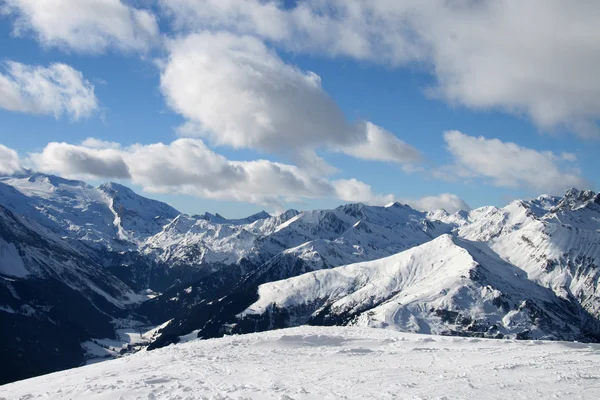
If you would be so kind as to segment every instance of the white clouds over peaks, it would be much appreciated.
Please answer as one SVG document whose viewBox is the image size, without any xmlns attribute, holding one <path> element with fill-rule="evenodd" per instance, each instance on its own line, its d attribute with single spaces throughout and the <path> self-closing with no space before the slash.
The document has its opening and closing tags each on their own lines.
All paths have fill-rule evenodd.
<svg viewBox="0 0 600 400">
<path fill-rule="evenodd" d="M 471 210 L 470 206 L 462 199 L 454 194 L 445 193 L 435 196 L 428 196 L 415 200 L 404 200 L 405 203 L 418 210 L 425 211 L 429 211 L 443 209 L 449 213 L 453 213 L 462 210 Z"/>
<path fill-rule="evenodd" d="M 0 143 L 0 175 L 9 175 L 13 174 L 22 170 L 22 167 L 20 159 L 16 151 L 5 146 Z"/>
<path fill-rule="evenodd" d="M 293 153 L 314 160 L 310 152 L 317 148 L 326 148 L 344 151 L 359 158 L 407 163 L 419 160 L 419 153 L 413 148 L 382 129 L 370 123 L 353 124 L 348 122 L 334 100 L 323 90 L 319 76 L 311 72 L 305 72 L 285 63 L 259 39 L 227 33 L 204 33 L 173 40 L 169 44 L 170 54 L 163 66 L 161 77 L 161 87 L 170 107 L 190 121 L 181 130 L 182 135 L 209 137 L 212 143 L 239 148 L 251 148 L 271 152 Z M 379 153 L 383 144 L 387 149 Z"/>
<path fill-rule="evenodd" d="M 130 174 L 120 151 L 115 149 L 79 146 L 64 143 L 50 142 L 41 153 L 35 153 L 30 155 L 31 160 L 38 170 L 46 172 L 53 172 L 67 177 L 72 176 L 84 178 L 130 178 Z"/>
<path fill-rule="evenodd" d="M 340 200 L 350 202 L 360 202 L 372 205 L 383 205 L 392 203 L 398 201 L 420 211 L 429 211 L 443 209 L 450 213 L 453 213 L 460 210 L 470 210 L 470 206 L 465 201 L 454 194 L 446 193 L 434 196 L 428 196 L 417 199 L 412 199 L 398 198 L 390 194 L 384 195 L 373 193 L 371 186 L 365 183 L 352 178 L 347 180 L 338 180 L 332 182 L 335 188 L 337 196 Z"/>
<path fill-rule="evenodd" d="M 352 178 L 348 180 L 339 180 L 332 182 L 338 198 L 341 200 L 349 202 L 360 202 L 375 205 L 382 205 L 394 201 L 395 197 L 392 195 L 380 195 L 373 193 L 370 185 Z"/>
<path fill-rule="evenodd" d="M 575 160 L 572 154 L 565 154 L 557 155 L 551 152 L 542 152 L 522 147 L 510 142 L 503 142 L 497 139 L 489 139 L 469 136 L 457 131 L 447 131 L 444 136 L 449 152 L 454 156 L 455 164 L 442 170 L 442 174 L 449 174 L 465 178 L 485 178 L 490 180 L 493 185 L 504 187 L 521 187 L 556 193 L 561 192 L 566 188 L 575 187 L 582 188 L 587 186 L 586 181 L 579 175 L 579 171 L 569 164 L 564 167 L 564 163 L 571 163 Z"/>
<path fill-rule="evenodd" d="M 82 73 L 65 64 L 52 64 L 47 67 L 26 65 L 10 61 L 5 63 L 5 73 L 0 72 L 0 107 L 10 111 L 38 114 L 52 115 L 57 118 L 65 114 L 75 120 L 90 116 L 99 108 L 94 92 L 94 86 L 88 81 L 84 79 Z"/>
<path fill-rule="evenodd" d="M 299 2 L 292 8 L 283 8 L 280 1 L 238 0 L 164 0 L 160 3 L 174 18 L 176 27 L 190 31 L 196 29 L 229 30 L 236 33 L 254 35 L 286 49 L 298 52 L 347 57 L 395 66 L 413 63 L 422 67 L 435 76 L 437 82 L 430 92 L 449 102 L 477 109 L 497 108 L 511 113 L 526 114 L 542 129 L 551 130 L 564 127 L 582 136 L 600 136 L 597 121 L 600 117 L 600 82 L 597 78 L 597 66 L 600 62 L 600 25 L 596 22 L 600 11 L 600 1 L 567 2 L 560 0 L 534 0 L 525 2 L 509 0 L 458 1 L 386 0 L 308 0 Z"/>
<path fill-rule="evenodd" d="M 19 37 L 31 32 L 44 47 L 58 47 L 79 52 L 96 53 L 103 53 L 109 46 L 126 51 L 135 50 L 146 51 L 159 35 L 158 25 L 154 15 L 148 11 L 136 9 L 125 4 L 120 0 L 4 0 L 4 12 L 16 16 L 14 27 L 14 33 Z"/>
<path fill-rule="evenodd" d="M 212 151 L 199 139 L 183 138 L 167 144 L 134 145 L 126 148 L 94 139 L 86 139 L 82 145 L 73 145 L 65 143 L 50 143 L 39 153 L 30 154 L 30 161 L 36 169 L 44 172 L 55 173 L 68 177 L 81 178 L 113 178 L 128 179 L 150 192 L 182 193 L 204 198 L 224 199 L 272 205 L 291 198 L 339 198 L 350 201 L 365 201 L 376 198 L 370 191 L 370 186 L 352 179 L 352 184 L 360 188 L 360 192 L 347 190 L 342 183 L 330 181 L 310 174 L 296 166 L 263 160 L 245 161 L 232 161 Z"/>
</svg>

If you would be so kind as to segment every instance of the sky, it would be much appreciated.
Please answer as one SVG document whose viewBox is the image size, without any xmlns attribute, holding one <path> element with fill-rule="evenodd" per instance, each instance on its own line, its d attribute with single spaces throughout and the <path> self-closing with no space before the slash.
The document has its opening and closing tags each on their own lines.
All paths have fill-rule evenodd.
<svg viewBox="0 0 600 400">
<path fill-rule="evenodd" d="M 559 195 L 570 187 L 599 190 L 600 87 L 596 69 L 600 62 L 600 3 L 553 0 L 510 1 L 431 0 L 307 0 L 301 1 L 247 0 L 0 0 L 0 175 L 10 175 L 29 169 L 98 184 L 109 180 L 126 184 L 145 196 L 165 201 L 186 213 L 216 212 L 229 217 L 241 217 L 262 210 L 329 208 L 349 201 L 381 205 L 397 200 L 422 210 L 444 208 L 450 212 L 487 205 L 501 206 L 516 198 L 532 198 L 544 193 Z"/>
</svg>

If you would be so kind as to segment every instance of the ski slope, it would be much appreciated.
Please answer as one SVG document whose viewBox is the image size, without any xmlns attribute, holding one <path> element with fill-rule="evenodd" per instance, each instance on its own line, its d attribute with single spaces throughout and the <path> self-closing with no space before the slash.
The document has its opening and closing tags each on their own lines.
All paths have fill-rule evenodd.
<svg viewBox="0 0 600 400">
<path fill-rule="evenodd" d="M 195 340 L 149 352 L 143 351 L 127 357 L 0 386 L 0 399 L 239 399 L 515 399 L 561 398 L 570 399 L 600 399 L 600 345 L 560 342 L 493 340 L 411 334 L 379 329 L 340 327 L 304 327 L 208 340 Z"/>
</svg>

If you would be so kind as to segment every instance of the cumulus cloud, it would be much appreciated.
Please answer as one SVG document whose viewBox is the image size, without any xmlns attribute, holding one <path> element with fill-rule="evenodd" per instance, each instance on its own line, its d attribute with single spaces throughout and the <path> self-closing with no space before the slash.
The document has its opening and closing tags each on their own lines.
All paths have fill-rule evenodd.
<svg viewBox="0 0 600 400">
<path fill-rule="evenodd" d="M 30 155 L 30 158 L 38 170 L 51 172 L 66 176 L 75 176 L 85 178 L 93 177 L 108 178 L 130 178 L 128 168 L 119 151 L 111 149 L 101 149 L 90 147 L 73 145 L 66 143 L 51 142 L 45 147 L 41 153 L 34 153 Z"/>
<path fill-rule="evenodd" d="M 555 154 L 551 152 L 542 152 L 520 146 L 514 143 L 502 141 L 498 139 L 487 139 L 483 137 L 472 137 L 458 131 L 447 131 L 444 135 L 448 150 L 454 158 L 454 164 L 443 168 L 439 171 L 440 177 L 482 178 L 486 179 L 495 186 L 517 188 L 528 188 L 555 193 L 561 192 L 570 187 L 586 187 L 587 183 L 580 175 L 578 170 L 573 166 L 574 155 L 566 153 L 560 154 Z"/>
<path fill-rule="evenodd" d="M 421 160 L 421 153 L 413 147 L 400 140 L 392 134 L 384 129 L 370 122 L 366 122 L 359 125 L 360 129 L 366 133 L 365 141 L 361 141 L 340 147 L 339 149 L 344 152 L 357 158 L 368 160 L 387 161 L 393 162 L 398 160 L 402 160 L 406 162 L 417 162 Z"/>
<path fill-rule="evenodd" d="M 21 163 L 20 159 L 16 151 L 5 146 L 0 143 L 0 175 L 11 175 L 22 170 L 23 169 Z"/>
<path fill-rule="evenodd" d="M 240 34 L 251 34 L 291 51 L 347 57 L 395 66 L 420 65 L 437 79 L 430 93 L 452 103 L 476 109 L 496 108 L 512 113 L 528 115 L 543 130 L 566 128 L 583 136 L 600 136 L 597 121 L 600 117 L 600 82 L 597 78 L 597 66 L 600 61 L 600 27 L 597 23 L 600 7 L 600 2 L 588 1 L 571 3 L 560 0 L 536 0 L 524 2 L 508 0 L 458 1 L 436 0 L 375 1 L 353 0 L 307 0 L 286 8 L 278 1 L 248 0 L 162 0 L 161 4 L 173 17 L 177 28 L 188 31 L 198 29 L 227 30 Z"/>
<path fill-rule="evenodd" d="M 311 174 L 293 165 L 279 163 L 266 160 L 242 161 L 229 160 L 211 150 L 200 139 L 182 138 L 168 144 L 161 143 L 123 147 L 87 138 L 85 144 L 75 145 L 64 143 L 49 143 L 41 152 L 30 154 L 30 161 L 36 169 L 69 177 L 80 178 L 112 178 L 127 179 L 144 187 L 145 191 L 165 193 L 181 193 L 205 198 L 224 199 L 271 205 L 275 205 L 290 198 L 313 198 L 334 197 L 338 195 L 335 183 Z"/>
<path fill-rule="evenodd" d="M 307 166 L 319 161 L 313 151 L 317 148 L 326 148 L 347 153 L 363 159 L 410 163 L 419 160 L 419 152 L 386 131 L 371 123 L 350 123 L 333 99 L 323 90 L 319 76 L 311 72 L 306 72 L 286 63 L 260 40 L 249 36 L 239 36 L 229 33 L 212 33 L 204 32 L 169 41 L 169 57 L 164 62 L 161 75 L 161 88 L 170 107 L 189 121 L 179 131 L 184 136 L 202 136 L 210 139 L 212 143 L 237 148 L 251 148 L 271 152 L 287 153 L 305 159 Z"/>
<path fill-rule="evenodd" d="M 400 199 L 391 194 L 376 194 L 368 183 L 353 179 L 328 180 L 317 176 L 295 166 L 266 160 L 240 161 L 229 160 L 211 150 L 200 139 L 184 138 L 178 139 L 169 144 L 158 143 L 146 145 L 137 144 L 127 147 L 93 138 L 87 138 L 79 145 L 51 142 L 41 152 L 29 154 L 27 163 L 37 170 L 72 178 L 85 179 L 125 179 L 142 186 L 146 192 L 163 193 L 181 193 L 203 198 L 222 199 L 262 204 L 281 208 L 283 203 L 315 198 L 334 198 L 346 202 L 359 202 L 372 205 L 382 205 L 396 201 L 400 201 L 422 211 L 444 208 L 449 212 L 470 208 L 464 201 L 455 195 L 447 193 L 414 200 Z M 0 144 L 0 175 L 9 175 L 23 170 L 21 160 L 16 151 Z"/>
<path fill-rule="evenodd" d="M 462 199 L 454 194 L 448 193 L 432 196 L 428 196 L 417 199 L 413 199 L 399 198 L 391 194 L 386 195 L 374 193 L 370 185 L 352 178 L 347 180 L 337 180 L 332 182 L 336 192 L 337 198 L 343 201 L 350 202 L 359 202 L 371 205 L 384 205 L 396 202 L 406 204 L 415 209 L 421 211 L 429 211 L 443 209 L 450 213 L 453 213 L 460 210 L 471 210 L 470 206 Z"/>
<path fill-rule="evenodd" d="M 31 32 L 44 47 L 57 47 L 78 52 L 95 53 L 103 53 L 109 46 L 126 51 L 138 50 L 143 51 L 148 49 L 154 41 L 158 39 L 159 30 L 156 18 L 151 12 L 131 7 L 118 0 L 4 0 L 4 7 L 0 10 L 7 14 L 15 16 L 13 33 L 17 36 L 25 36 Z"/>
<path fill-rule="evenodd" d="M 119 143 L 101 140 L 96 138 L 90 137 L 85 139 L 82 143 L 83 146 L 91 148 L 100 149 L 118 149 L 122 146 Z"/>
<path fill-rule="evenodd" d="M 75 120 L 91 116 L 98 108 L 98 102 L 94 92 L 94 86 L 88 81 L 84 79 L 82 73 L 65 64 L 55 63 L 47 67 L 23 64 L 11 61 L 5 63 L 5 72 L 0 74 L 0 107 L 10 111 L 38 114 L 52 115 L 57 118 L 66 115 Z"/>
<path fill-rule="evenodd" d="M 333 182 L 333 184 L 337 196 L 340 200 L 348 202 L 359 202 L 374 205 L 383 205 L 394 201 L 395 197 L 390 194 L 386 195 L 374 194 L 370 185 L 352 178 L 348 180 L 337 180 Z"/>
<path fill-rule="evenodd" d="M 448 193 L 444 193 L 436 196 L 428 196 L 415 200 L 404 200 L 403 202 L 420 211 L 429 211 L 443 209 L 450 213 L 456 212 L 460 210 L 470 210 L 471 208 L 466 202 L 455 194 Z"/>
</svg>

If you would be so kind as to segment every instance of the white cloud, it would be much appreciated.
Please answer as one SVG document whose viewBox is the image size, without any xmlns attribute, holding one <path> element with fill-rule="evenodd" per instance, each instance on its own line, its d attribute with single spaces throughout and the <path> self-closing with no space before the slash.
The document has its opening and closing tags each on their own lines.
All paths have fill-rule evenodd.
<svg viewBox="0 0 600 400">
<path fill-rule="evenodd" d="M 0 73 L 0 107 L 10 111 L 38 114 L 52 115 L 57 118 L 65 114 L 75 120 L 91 116 L 98 108 L 98 102 L 94 92 L 94 86 L 88 81 L 84 79 L 82 73 L 65 64 L 52 64 L 47 67 L 27 65 L 10 61 L 5 63 L 5 73 Z"/>
<path fill-rule="evenodd" d="M 20 159 L 16 151 L 5 146 L 0 143 L 0 175 L 11 175 L 22 170 L 22 167 Z"/>
<path fill-rule="evenodd" d="M 375 205 L 383 205 L 394 201 L 395 197 L 392 195 L 386 195 L 374 194 L 370 185 L 352 178 L 348 180 L 337 180 L 332 182 L 338 198 L 343 201 L 350 202 L 358 202 Z"/>
<path fill-rule="evenodd" d="M 84 142 L 88 145 L 73 145 L 65 143 L 50 143 L 39 153 L 30 154 L 30 160 L 36 169 L 69 177 L 80 178 L 112 178 L 129 179 L 134 183 L 142 185 L 147 192 L 182 193 L 205 198 L 224 199 L 273 205 L 290 198 L 299 198 L 336 197 L 336 189 L 330 181 L 310 174 L 296 166 L 263 160 L 247 161 L 232 161 L 210 150 L 200 139 L 182 138 L 168 144 L 135 145 L 124 148 L 117 146 L 99 146 L 97 141 L 88 139 Z"/>
<path fill-rule="evenodd" d="M 449 177 L 474 178 L 481 178 L 488 179 L 494 186 L 517 188 L 532 188 L 537 190 L 558 193 L 563 191 L 567 188 L 574 187 L 582 188 L 587 186 L 586 181 L 579 175 L 579 171 L 573 166 L 574 156 L 570 154 L 555 155 L 551 152 L 542 152 L 520 146 L 514 143 L 502 141 L 498 139 L 487 139 L 483 137 L 472 137 L 457 131 L 448 131 L 443 134 L 449 151 L 454 158 L 454 165 L 443 168 L 442 173 Z"/>
<path fill-rule="evenodd" d="M 333 100 L 322 90 L 320 78 L 311 72 L 306 73 L 286 64 L 260 41 L 250 37 L 240 37 L 223 33 L 213 35 L 204 33 L 171 42 L 169 59 L 161 77 L 161 87 L 169 103 L 173 109 L 200 126 L 199 133 L 210 137 L 215 143 L 235 147 L 253 147 L 271 150 L 284 148 L 304 147 L 308 143 L 331 141 L 345 142 L 353 139 L 348 137 L 352 133 L 342 113 Z"/>
<path fill-rule="evenodd" d="M 600 11 L 600 2 L 589 1 L 535 0 L 524 2 L 509 0 L 456 1 L 388 0 L 306 0 L 286 10 L 279 1 L 246 0 L 162 0 L 161 5 L 173 15 L 176 27 L 186 30 L 205 29 L 218 30 L 225 29 L 240 34 L 251 34 L 294 52 L 316 53 L 328 56 L 342 56 L 395 66 L 417 64 L 432 73 L 437 82 L 430 92 L 449 102 L 477 109 L 495 108 L 518 114 L 527 114 L 541 129 L 550 130 L 564 127 L 583 136 L 600 135 L 597 122 L 600 118 L 600 82 L 597 78 L 597 66 L 600 62 L 600 25 L 596 22 Z"/>
<path fill-rule="evenodd" d="M 85 139 L 82 143 L 83 146 L 91 148 L 100 149 L 118 149 L 122 146 L 119 143 L 101 140 L 96 138 L 90 137 Z"/>
<path fill-rule="evenodd" d="M 159 31 L 156 18 L 151 12 L 134 8 L 125 4 L 120 0 L 4 0 L 3 12 L 16 16 L 13 33 L 17 36 L 23 36 L 30 32 L 34 34 L 37 40 L 45 47 L 57 47 L 79 52 L 94 53 L 102 53 L 110 46 L 124 51 L 138 50 L 145 51 L 158 39 Z"/>
<path fill-rule="evenodd" d="M 320 77 L 312 72 L 305 72 L 284 62 L 260 40 L 249 36 L 238 36 L 228 33 L 204 33 L 173 40 L 169 44 L 169 56 L 163 65 L 161 77 L 161 88 L 171 108 L 189 120 L 179 131 L 184 136 L 200 136 L 209 138 L 212 143 L 237 148 L 251 148 L 271 152 L 287 153 L 297 159 L 304 159 L 303 164 L 314 166 L 323 162 L 316 157 L 314 150 L 320 147 L 345 152 L 360 158 L 405 163 L 417 162 L 420 154 L 413 148 L 372 123 L 350 123 L 334 101 L 322 88 Z M 329 167 L 322 164 L 320 170 L 325 170 Z"/>
<path fill-rule="evenodd" d="M 347 180 L 337 180 L 332 182 L 338 198 L 343 201 L 350 202 L 359 202 L 372 205 L 384 205 L 396 202 L 400 202 L 420 211 L 429 211 L 441 209 L 445 209 L 448 213 L 453 213 L 460 210 L 470 210 L 470 206 L 465 201 L 454 194 L 446 193 L 434 196 L 428 196 L 417 199 L 411 199 L 399 198 L 390 194 L 385 195 L 374 193 L 370 185 L 352 178 Z"/>
<path fill-rule="evenodd" d="M 114 142 L 108 142 L 88 137 L 79 145 L 51 142 L 40 153 L 30 153 L 27 161 L 34 169 L 44 172 L 58 174 L 65 177 L 83 179 L 125 179 L 142 186 L 146 192 L 187 194 L 201 198 L 222 199 L 262 204 L 281 208 L 284 202 L 297 202 L 314 198 L 334 198 L 347 202 L 360 202 L 373 205 L 381 205 L 400 200 L 393 195 L 374 193 L 370 185 L 356 179 L 327 180 L 311 174 L 295 166 L 263 160 L 247 161 L 232 161 L 210 150 L 200 139 L 182 138 L 168 144 L 159 143 L 147 145 L 138 144 L 126 147 Z M 430 196 L 415 200 L 399 199 L 404 203 L 416 209 L 425 211 L 443 208 L 450 212 L 470 208 L 463 200 L 452 194 L 445 193 L 438 196 Z M 21 160 L 15 151 L 0 144 L 0 174 L 10 174 L 22 170 Z"/>
<path fill-rule="evenodd" d="M 64 143 L 51 142 L 45 147 L 41 153 L 36 153 L 30 154 L 30 159 L 38 170 L 46 172 L 51 172 L 68 177 L 72 176 L 83 178 L 119 178 L 124 179 L 130 177 L 127 166 L 124 161 L 120 151 L 112 149 L 106 149 L 73 145 Z"/>
<path fill-rule="evenodd" d="M 470 206 L 462 199 L 454 194 L 445 193 L 435 196 L 428 196 L 415 200 L 404 200 L 405 203 L 418 210 L 425 211 L 429 211 L 443 209 L 450 213 L 456 212 L 460 210 L 471 210 Z"/>
<path fill-rule="evenodd" d="M 246 0 L 161 0 L 160 4 L 173 18 L 177 28 L 188 31 L 201 30 L 226 30 L 239 34 L 253 35 L 284 46 L 295 51 L 312 52 L 324 52 L 330 55 L 347 55 L 361 59 L 368 58 L 374 54 L 373 47 L 379 48 L 381 43 L 388 42 L 384 36 L 378 37 L 379 41 L 367 34 L 366 29 L 375 36 L 376 26 L 370 26 L 362 20 L 363 16 L 353 15 L 360 4 L 348 4 L 348 10 L 343 10 L 346 6 L 345 2 L 314 0 L 298 2 L 295 8 L 284 10 L 280 1 Z M 395 34 L 397 41 L 401 37 Z"/>
<path fill-rule="evenodd" d="M 370 122 L 358 125 L 366 132 L 366 140 L 341 147 L 340 150 L 348 154 L 361 159 L 394 162 L 401 159 L 405 162 L 417 162 L 421 160 L 421 155 L 416 149 L 395 137 L 394 135 L 382 128 Z"/>
</svg>

